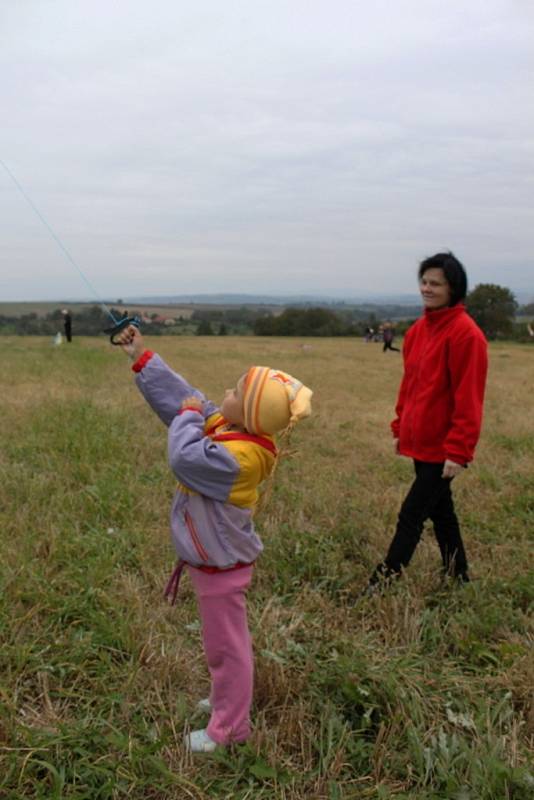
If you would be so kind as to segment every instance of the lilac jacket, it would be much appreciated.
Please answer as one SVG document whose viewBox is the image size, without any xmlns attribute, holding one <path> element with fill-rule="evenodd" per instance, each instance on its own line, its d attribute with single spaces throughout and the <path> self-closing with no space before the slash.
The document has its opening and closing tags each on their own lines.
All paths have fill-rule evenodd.
<svg viewBox="0 0 534 800">
<path fill-rule="evenodd" d="M 255 437 L 235 431 L 220 414 L 217 407 L 182 377 L 170 369 L 160 356 L 146 351 L 133 368 L 137 374 L 136 383 L 147 402 L 168 428 L 168 456 L 170 465 L 179 482 L 171 509 L 171 534 L 178 557 L 193 566 L 228 569 L 240 563 L 252 563 L 264 548 L 254 528 L 252 516 L 258 497 L 258 486 L 270 473 L 274 464 L 276 451 L 271 437 Z M 203 411 L 181 410 L 183 399 L 197 395 L 203 402 Z"/>
</svg>

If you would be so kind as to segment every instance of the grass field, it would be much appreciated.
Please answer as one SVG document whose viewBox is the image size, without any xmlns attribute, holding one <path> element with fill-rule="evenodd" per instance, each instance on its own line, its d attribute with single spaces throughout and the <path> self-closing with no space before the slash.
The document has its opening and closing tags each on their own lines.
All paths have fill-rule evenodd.
<svg viewBox="0 0 534 800">
<path fill-rule="evenodd" d="M 257 522 L 266 547 L 257 568 L 249 603 L 256 658 L 254 734 L 248 745 L 194 760 L 183 752 L 182 734 L 205 721 L 193 715 L 194 704 L 209 691 L 194 600 L 187 578 L 182 583 L 176 608 L 162 602 L 162 589 L 174 562 L 168 535 L 168 514 L 174 481 L 166 465 L 166 431 L 136 391 L 126 358 L 103 339 L 81 339 L 54 349 L 48 339 L 3 338 L 0 471 L 1 592 L 0 597 L 0 798 L 56 800 L 254 798 L 337 800 L 344 798 L 482 800 L 526 800 L 534 796 L 533 609 L 534 455 L 534 349 L 526 345 L 492 345 L 485 425 L 475 464 L 456 483 L 456 497 L 475 581 L 464 589 L 440 584 L 438 551 L 430 531 L 426 532 L 407 577 L 385 596 L 353 602 L 389 541 L 399 504 L 411 480 L 411 464 L 393 456 L 388 429 L 401 369 L 400 356 L 354 340 L 309 340 L 306 350 L 294 340 L 222 337 L 159 338 L 152 344 L 170 363 L 216 400 L 251 363 L 267 363 L 294 373 L 314 389 L 314 417 L 297 428 L 270 500 Z"/>
</svg>

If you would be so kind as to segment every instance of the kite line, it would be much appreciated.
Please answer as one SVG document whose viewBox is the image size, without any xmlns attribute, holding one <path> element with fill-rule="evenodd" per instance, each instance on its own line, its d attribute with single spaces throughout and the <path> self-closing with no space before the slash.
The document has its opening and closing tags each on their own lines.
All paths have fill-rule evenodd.
<svg viewBox="0 0 534 800">
<path fill-rule="evenodd" d="M 97 291 L 79 266 L 54 230 L 29 196 L 15 176 L 0 157 L 0 164 L 4 169 L 17 188 L 36 215 L 40 220 L 72 266 L 74 267 L 80 276 L 97 300 L 99 304 L 113 322 L 113 327 L 104 331 L 110 334 L 111 343 L 115 344 L 112 338 L 129 324 L 139 327 L 139 319 L 136 317 L 128 318 L 128 317 L 117 319 L 110 309 L 103 301 Z"/>
</svg>

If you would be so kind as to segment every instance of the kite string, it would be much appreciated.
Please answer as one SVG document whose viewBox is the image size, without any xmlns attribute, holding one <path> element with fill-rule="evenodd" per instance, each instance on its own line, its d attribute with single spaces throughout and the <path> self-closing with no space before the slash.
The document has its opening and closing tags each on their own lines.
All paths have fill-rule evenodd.
<svg viewBox="0 0 534 800">
<path fill-rule="evenodd" d="M 106 313 L 113 320 L 114 324 L 118 324 L 118 321 L 110 310 L 102 300 L 96 290 L 85 275 L 65 246 L 23 188 L 14 175 L 0 157 L 0 164 L 41 221 L 71 264 L 72 264 Z"/>
</svg>

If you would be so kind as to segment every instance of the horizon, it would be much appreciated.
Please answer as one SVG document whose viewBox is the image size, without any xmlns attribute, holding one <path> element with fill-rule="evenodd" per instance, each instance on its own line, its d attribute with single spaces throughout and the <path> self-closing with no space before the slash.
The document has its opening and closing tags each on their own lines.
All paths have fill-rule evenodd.
<svg viewBox="0 0 534 800">
<path fill-rule="evenodd" d="M 45 303 L 63 305 L 74 304 L 111 306 L 116 305 L 124 306 L 137 304 L 142 305 L 216 304 L 219 300 L 221 304 L 234 305 L 249 300 L 250 304 L 263 305 L 297 302 L 304 303 L 309 302 L 381 305 L 404 305 L 409 306 L 422 305 L 419 293 L 388 293 L 374 292 L 356 295 L 337 295 L 333 293 L 274 293 L 252 292 L 248 293 L 234 292 L 189 292 L 184 294 L 154 295 L 131 297 L 104 298 L 88 297 L 59 297 L 1 300 L 1 305 L 30 304 Z M 510 287 L 505 287 L 510 289 L 520 307 L 534 302 L 534 290 L 530 292 L 516 292 Z"/>
</svg>

